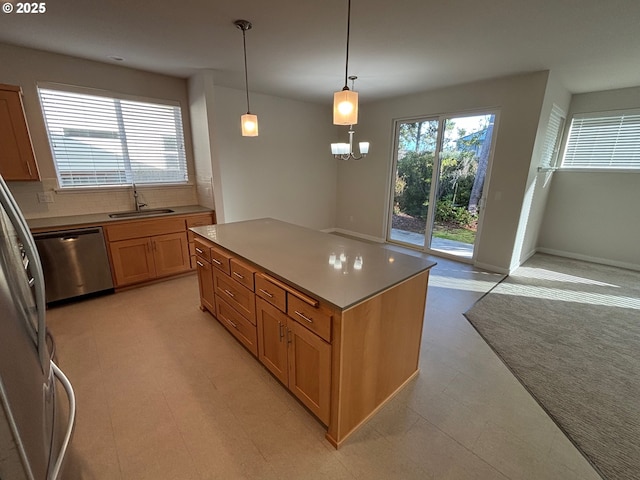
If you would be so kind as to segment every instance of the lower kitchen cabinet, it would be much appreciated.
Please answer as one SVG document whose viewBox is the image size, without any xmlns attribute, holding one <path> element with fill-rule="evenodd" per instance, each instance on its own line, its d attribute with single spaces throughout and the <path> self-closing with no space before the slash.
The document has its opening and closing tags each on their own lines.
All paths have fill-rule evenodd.
<svg viewBox="0 0 640 480">
<path fill-rule="evenodd" d="M 331 362 L 331 345 L 271 305 L 260 298 L 256 298 L 258 342 L 258 355 L 261 362 L 311 411 L 325 424 L 329 424 L 330 410 Z"/>
<path fill-rule="evenodd" d="M 119 222 L 103 226 L 111 259 L 114 281 L 117 288 L 186 272 L 191 269 L 191 261 L 187 231 L 185 225 L 185 217 L 177 216 L 170 216 L 160 218 Z"/>
<path fill-rule="evenodd" d="M 215 315 L 215 307 L 214 284 L 212 268 L 211 264 L 207 261 L 199 256 L 196 256 L 196 262 L 197 270 L 200 294 L 201 304 L 202 309 L 205 309 Z"/>
<path fill-rule="evenodd" d="M 155 277 L 155 270 L 154 257 L 151 248 L 150 238 L 145 237 L 109 243 L 109 248 L 112 260 L 115 285 L 120 286 L 147 281 Z"/>
<path fill-rule="evenodd" d="M 152 250 L 154 255 L 155 273 L 158 278 L 183 272 L 190 269 L 190 259 L 188 246 L 187 235 L 183 233 L 173 233 L 151 237 Z"/>
<path fill-rule="evenodd" d="M 173 233 L 151 237 L 145 237 L 119 241 L 109 243 L 116 287 L 147 281 L 156 278 L 167 276 L 190 270 L 190 261 L 186 233 Z"/>
</svg>

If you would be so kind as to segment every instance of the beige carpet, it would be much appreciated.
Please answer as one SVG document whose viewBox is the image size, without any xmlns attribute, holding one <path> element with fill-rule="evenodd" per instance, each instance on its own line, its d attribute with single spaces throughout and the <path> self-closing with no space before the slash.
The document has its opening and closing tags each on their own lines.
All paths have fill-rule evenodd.
<svg viewBox="0 0 640 480">
<path fill-rule="evenodd" d="M 640 272 L 541 254 L 536 254 L 473 306 L 465 315 L 516 376 L 605 479 L 640 479 Z"/>
</svg>

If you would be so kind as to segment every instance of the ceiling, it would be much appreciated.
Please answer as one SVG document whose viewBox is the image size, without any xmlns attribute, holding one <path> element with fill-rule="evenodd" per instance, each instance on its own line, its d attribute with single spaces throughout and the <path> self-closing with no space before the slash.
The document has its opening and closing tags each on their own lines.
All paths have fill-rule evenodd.
<svg viewBox="0 0 640 480">
<path fill-rule="evenodd" d="M 640 86 L 640 2 L 636 0 L 448 0 L 352 0 L 351 42 L 349 75 L 357 75 L 356 89 L 364 102 L 522 72 L 550 69 L 572 93 Z M 68 0 L 47 2 L 45 14 L 0 14 L 0 42 L 76 56 L 186 78 L 201 69 L 215 70 L 216 84 L 244 90 L 242 34 L 232 23 L 237 19 L 251 20 L 254 28 L 247 32 L 250 91 L 315 102 L 332 102 L 332 93 L 344 85 L 347 0 L 127 0 Z M 110 56 L 124 57 L 123 61 L 112 60 Z"/>
</svg>

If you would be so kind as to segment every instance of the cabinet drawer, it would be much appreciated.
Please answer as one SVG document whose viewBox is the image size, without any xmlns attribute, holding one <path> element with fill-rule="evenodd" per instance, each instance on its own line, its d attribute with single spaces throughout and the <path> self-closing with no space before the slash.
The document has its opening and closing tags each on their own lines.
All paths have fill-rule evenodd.
<svg viewBox="0 0 640 480">
<path fill-rule="evenodd" d="M 229 275 L 231 274 L 230 266 L 230 262 L 231 256 L 222 250 L 211 246 L 210 253 L 210 259 L 213 266 Z"/>
<path fill-rule="evenodd" d="M 211 225 L 215 223 L 212 212 L 209 214 L 195 215 L 185 218 L 186 228 L 188 231 L 188 236 L 190 243 L 195 239 L 195 234 L 188 229 L 194 227 L 200 226 Z"/>
<path fill-rule="evenodd" d="M 184 232 L 185 230 L 183 217 L 169 217 L 165 218 L 142 221 L 128 221 L 113 225 L 106 225 L 104 229 L 106 237 L 110 242 L 134 238 L 142 238 L 142 237 L 159 235 L 171 233 Z"/>
<path fill-rule="evenodd" d="M 243 285 L 252 291 L 254 291 L 254 274 L 256 270 L 244 263 L 236 259 L 232 258 L 230 261 L 231 277 L 235 280 Z"/>
<path fill-rule="evenodd" d="M 210 246 L 202 242 L 195 238 L 193 245 L 194 245 L 194 254 L 211 263 L 211 257 Z"/>
<path fill-rule="evenodd" d="M 216 316 L 221 323 L 244 345 L 249 349 L 254 356 L 258 356 L 257 341 L 257 335 L 256 326 L 248 321 L 231 307 L 224 299 L 218 297 L 216 301 Z"/>
<path fill-rule="evenodd" d="M 229 277 L 214 269 L 215 288 L 215 292 L 218 298 L 221 298 L 226 301 L 238 312 L 253 324 L 256 322 L 255 309 L 255 297 L 253 293 L 239 283 L 234 281 Z"/>
<path fill-rule="evenodd" d="M 282 312 L 286 312 L 286 292 L 285 290 L 269 281 L 267 277 L 259 273 L 255 275 L 255 288 L 256 294 L 282 311 Z"/>
<path fill-rule="evenodd" d="M 189 228 L 199 226 L 209 225 L 213 224 L 213 216 L 211 212 L 206 214 L 201 214 L 189 216 L 185 219 L 186 221 L 186 227 Z"/>
<path fill-rule="evenodd" d="M 317 307 L 312 306 L 289 293 L 287 301 L 288 306 L 287 311 L 288 315 L 302 325 L 314 332 L 328 342 L 331 342 L 331 314 Z"/>
</svg>

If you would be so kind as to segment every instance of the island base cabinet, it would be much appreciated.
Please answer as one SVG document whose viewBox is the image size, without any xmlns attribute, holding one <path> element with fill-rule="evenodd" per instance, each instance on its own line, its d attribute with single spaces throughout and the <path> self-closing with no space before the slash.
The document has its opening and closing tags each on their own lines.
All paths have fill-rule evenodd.
<svg viewBox="0 0 640 480">
<path fill-rule="evenodd" d="M 225 301 L 221 298 L 216 298 L 216 317 L 238 341 L 240 341 L 254 356 L 258 355 L 257 347 L 256 328 L 252 323 L 247 320 Z"/>
<path fill-rule="evenodd" d="M 215 307 L 214 284 L 212 269 L 211 264 L 201 258 L 197 257 L 196 262 L 201 304 L 202 308 L 207 310 L 213 314 L 215 314 Z"/>
<path fill-rule="evenodd" d="M 288 358 L 288 386 L 295 396 L 326 425 L 328 425 L 330 416 L 331 359 L 331 345 L 296 322 L 289 319 L 287 324 Z"/>
<path fill-rule="evenodd" d="M 288 386 L 287 343 L 285 339 L 287 320 L 287 316 L 260 298 L 256 298 L 257 325 L 258 337 L 258 357 L 265 367 L 284 384 Z"/>
<path fill-rule="evenodd" d="M 258 340 L 258 356 L 261 362 L 313 413 L 325 424 L 329 424 L 330 409 L 331 365 L 331 345 L 271 305 L 258 297 L 256 301 Z"/>
</svg>

